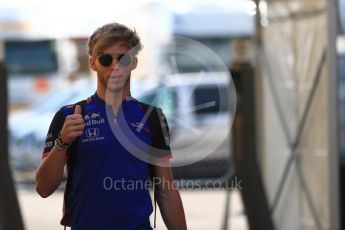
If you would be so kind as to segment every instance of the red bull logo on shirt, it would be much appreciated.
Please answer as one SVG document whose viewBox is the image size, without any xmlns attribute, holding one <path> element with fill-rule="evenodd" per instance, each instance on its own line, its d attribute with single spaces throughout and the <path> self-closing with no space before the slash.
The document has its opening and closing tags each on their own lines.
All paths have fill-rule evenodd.
<svg viewBox="0 0 345 230">
<path fill-rule="evenodd" d="M 98 125 L 103 124 L 105 123 L 105 119 L 103 118 L 101 118 L 96 120 L 90 119 L 86 122 L 85 123 L 86 126 Z"/>
</svg>

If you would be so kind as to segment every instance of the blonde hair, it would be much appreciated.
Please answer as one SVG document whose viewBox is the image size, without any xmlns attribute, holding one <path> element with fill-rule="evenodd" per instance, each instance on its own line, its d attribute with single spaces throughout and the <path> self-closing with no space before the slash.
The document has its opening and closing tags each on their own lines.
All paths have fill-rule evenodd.
<svg viewBox="0 0 345 230">
<path fill-rule="evenodd" d="M 124 25 L 117 23 L 111 23 L 103 25 L 96 30 L 94 32 L 88 39 L 88 55 L 93 56 L 100 54 L 102 51 L 118 42 L 123 42 L 128 45 L 131 49 L 131 54 L 135 56 L 142 49 L 142 45 L 139 37 L 134 29 L 132 30 Z"/>
</svg>

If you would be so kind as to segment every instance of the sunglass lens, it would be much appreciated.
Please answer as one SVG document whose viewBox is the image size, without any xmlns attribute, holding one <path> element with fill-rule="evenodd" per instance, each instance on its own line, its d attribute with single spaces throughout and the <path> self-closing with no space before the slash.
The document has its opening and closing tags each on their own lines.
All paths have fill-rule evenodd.
<svg viewBox="0 0 345 230">
<path fill-rule="evenodd" d="M 132 57 L 130 55 L 126 54 L 122 54 L 118 56 L 118 62 L 120 66 L 127 66 L 131 63 L 132 59 Z"/>
<path fill-rule="evenodd" d="M 101 54 L 99 57 L 99 61 L 102 66 L 107 67 L 111 65 L 113 60 L 112 56 L 108 54 Z"/>
</svg>

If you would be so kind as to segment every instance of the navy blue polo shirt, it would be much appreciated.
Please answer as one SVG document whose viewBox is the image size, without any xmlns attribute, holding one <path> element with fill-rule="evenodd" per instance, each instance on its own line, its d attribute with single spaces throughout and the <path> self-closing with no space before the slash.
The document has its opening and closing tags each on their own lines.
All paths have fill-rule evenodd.
<svg viewBox="0 0 345 230">
<path fill-rule="evenodd" d="M 72 229 L 79 230 L 95 229 L 110 230 L 151 229 L 149 218 L 153 210 L 149 192 L 148 163 L 131 154 L 129 146 L 133 145 L 140 146 L 144 153 L 148 151 L 147 147 L 152 145 L 151 133 L 147 122 L 144 118 L 144 112 L 139 103 L 133 97 L 127 97 L 123 102 L 116 117 L 110 113 L 110 109 L 96 93 L 88 99 L 84 115 L 85 128 L 82 135 L 77 140 L 77 155 L 76 155 L 71 188 L 68 199 L 71 214 Z M 73 113 L 73 109 L 69 106 L 60 109 L 56 114 L 49 129 L 43 156 L 47 155 L 52 148 L 53 143 L 62 127 L 65 116 Z M 121 133 L 124 140 L 120 142 L 116 132 Z M 127 133 L 131 133 L 126 140 Z"/>
</svg>

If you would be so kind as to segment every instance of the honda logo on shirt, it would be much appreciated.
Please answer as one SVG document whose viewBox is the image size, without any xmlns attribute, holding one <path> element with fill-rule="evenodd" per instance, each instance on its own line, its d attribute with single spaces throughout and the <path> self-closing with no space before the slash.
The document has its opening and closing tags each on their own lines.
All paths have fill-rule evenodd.
<svg viewBox="0 0 345 230">
<path fill-rule="evenodd" d="M 97 128 L 90 128 L 86 130 L 86 136 L 89 138 L 94 138 L 98 136 L 99 134 L 99 129 Z"/>
</svg>

